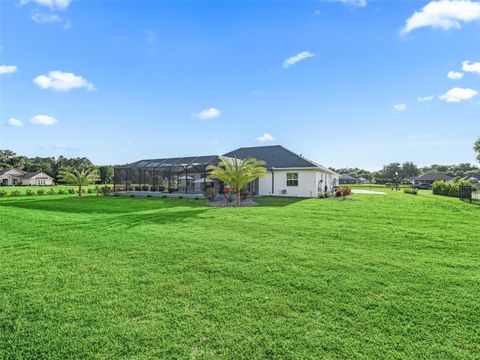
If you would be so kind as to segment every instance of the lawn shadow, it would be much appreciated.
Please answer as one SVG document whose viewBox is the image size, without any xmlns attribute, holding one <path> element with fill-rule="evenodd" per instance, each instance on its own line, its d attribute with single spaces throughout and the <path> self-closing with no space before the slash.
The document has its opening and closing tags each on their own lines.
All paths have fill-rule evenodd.
<svg viewBox="0 0 480 360">
<path fill-rule="evenodd" d="M 4 202 L 0 202 L 0 207 L 12 207 L 25 209 L 68 213 L 89 214 L 122 214 L 178 207 L 183 207 L 200 208 L 204 205 L 195 200 L 179 199 L 139 198 L 100 197 L 94 196 L 87 196 L 82 198 L 75 197 L 55 198 L 35 198 L 19 199 L 15 201 Z"/>
<path fill-rule="evenodd" d="M 255 200 L 258 204 L 259 206 L 264 207 L 283 207 L 287 206 L 303 201 L 310 199 L 311 198 L 295 197 L 282 197 L 271 196 L 267 197 L 261 197 L 255 198 Z"/>
</svg>

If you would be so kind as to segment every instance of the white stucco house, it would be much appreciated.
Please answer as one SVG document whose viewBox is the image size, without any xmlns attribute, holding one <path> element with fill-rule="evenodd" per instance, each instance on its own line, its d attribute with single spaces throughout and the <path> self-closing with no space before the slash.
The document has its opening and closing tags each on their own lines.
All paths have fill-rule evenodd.
<svg viewBox="0 0 480 360">
<path fill-rule="evenodd" d="M 40 185 L 49 186 L 54 184 L 54 179 L 46 173 L 42 172 L 27 172 L 13 168 L 10 169 L 0 170 L 0 185 L 5 186 L 28 185 Z"/>
<path fill-rule="evenodd" d="M 250 185 L 250 191 L 253 195 L 266 196 L 316 197 L 322 194 L 326 191 L 331 191 L 332 188 L 339 185 L 339 174 L 331 170 L 289 150 L 280 145 L 273 146 L 243 147 L 224 154 L 224 156 L 235 157 L 242 159 L 250 157 L 265 161 L 267 170 L 267 176 L 257 180 Z"/>
</svg>

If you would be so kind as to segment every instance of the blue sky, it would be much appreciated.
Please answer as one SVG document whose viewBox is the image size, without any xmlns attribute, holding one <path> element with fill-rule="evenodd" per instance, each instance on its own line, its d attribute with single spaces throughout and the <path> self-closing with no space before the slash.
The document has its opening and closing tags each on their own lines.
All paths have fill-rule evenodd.
<svg viewBox="0 0 480 360">
<path fill-rule="evenodd" d="M 87 156 L 98 164 L 120 164 L 144 158 L 189 155 L 220 154 L 241 146 L 281 144 L 322 164 L 335 167 L 354 166 L 375 169 L 388 162 L 414 161 L 419 164 L 474 162 L 473 143 L 480 131 L 480 3 L 464 1 L 452 5 L 452 1 L 375 1 L 229 2 L 225 1 L 205 2 L 24 0 L 0 2 L 0 27 L 0 146 L 30 156 Z"/>
</svg>

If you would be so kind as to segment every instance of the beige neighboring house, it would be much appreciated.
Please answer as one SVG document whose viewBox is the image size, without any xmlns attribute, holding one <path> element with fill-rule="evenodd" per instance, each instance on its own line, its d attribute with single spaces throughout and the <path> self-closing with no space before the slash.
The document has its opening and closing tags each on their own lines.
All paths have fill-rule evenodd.
<svg viewBox="0 0 480 360">
<path fill-rule="evenodd" d="M 0 185 L 4 186 L 27 185 L 39 185 L 50 186 L 54 184 L 53 178 L 47 174 L 43 172 L 27 172 L 13 168 L 11 169 L 0 170 Z"/>
</svg>

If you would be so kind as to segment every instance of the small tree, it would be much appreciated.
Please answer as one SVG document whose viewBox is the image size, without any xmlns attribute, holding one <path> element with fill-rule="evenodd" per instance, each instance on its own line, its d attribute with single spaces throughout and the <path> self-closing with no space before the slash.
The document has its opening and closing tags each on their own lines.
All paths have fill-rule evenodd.
<svg viewBox="0 0 480 360">
<path fill-rule="evenodd" d="M 474 144 L 474 152 L 475 150 L 477 157 L 477 159 L 480 163 L 480 137 L 479 137 Z"/>
<path fill-rule="evenodd" d="M 237 205 L 241 204 L 240 203 L 241 190 L 249 183 L 254 180 L 266 176 L 265 162 L 251 157 L 243 160 L 236 158 L 220 157 L 220 163 L 214 167 L 210 167 L 209 178 L 215 178 L 222 181 L 230 187 L 236 196 Z"/>
<path fill-rule="evenodd" d="M 82 188 L 87 185 L 96 183 L 99 179 L 98 169 L 89 167 L 88 168 L 78 169 L 65 169 L 61 170 L 59 174 L 59 178 L 65 183 L 71 185 L 78 186 L 78 196 L 82 198 Z"/>
</svg>

